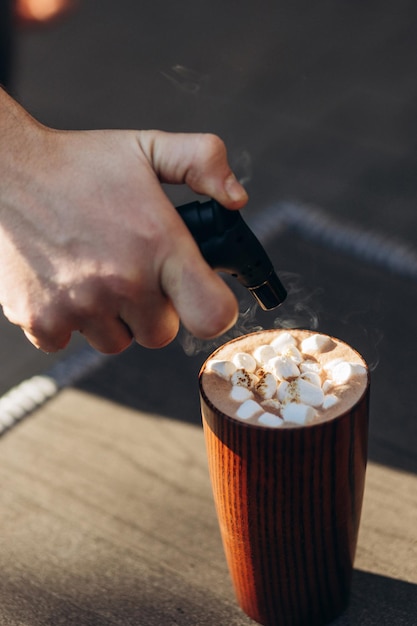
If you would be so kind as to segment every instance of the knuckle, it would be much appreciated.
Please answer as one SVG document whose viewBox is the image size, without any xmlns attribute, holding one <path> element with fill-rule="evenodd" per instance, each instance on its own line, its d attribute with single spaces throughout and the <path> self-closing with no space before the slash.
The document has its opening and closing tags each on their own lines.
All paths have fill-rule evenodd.
<svg viewBox="0 0 417 626">
<path fill-rule="evenodd" d="M 201 193 L 211 194 L 210 188 L 213 180 L 220 174 L 224 174 L 226 169 L 228 172 L 226 146 L 220 137 L 211 133 L 200 134 L 197 143 L 193 161 L 186 175 L 185 182 L 195 190 Z"/>
<path fill-rule="evenodd" d="M 9 320 L 21 327 L 24 331 L 28 333 L 34 337 L 41 337 L 46 333 L 45 324 L 45 318 L 41 311 L 42 310 L 34 310 L 27 308 L 20 315 L 16 316 L 9 316 Z"/>
<path fill-rule="evenodd" d="M 151 325 L 148 326 L 144 332 L 142 327 L 137 329 L 135 335 L 135 339 L 138 343 L 147 348 L 156 349 L 165 347 L 174 340 L 178 333 L 179 327 L 179 319 L 177 314 L 173 309 L 169 308 L 169 310 L 166 310 L 157 317 Z"/>
<path fill-rule="evenodd" d="M 71 335 L 70 329 L 66 329 L 62 319 L 61 322 L 58 317 L 47 310 L 40 310 L 38 311 L 28 311 L 25 317 L 19 324 L 32 343 L 41 349 L 47 352 L 54 352 L 64 348 L 67 344 Z"/>
<path fill-rule="evenodd" d="M 172 329 L 166 328 L 154 327 L 156 328 L 149 329 L 145 336 L 137 338 L 136 337 L 136 341 L 146 348 L 155 349 L 162 348 L 166 346 L 174 340 L 178 331 L 177 327 L 174 332 Z"/>
<path fill-rule="evenodd" d="M 222 139 L 217 135 L 212 133 L 207 133 L 202 135 L 201 134 L 202 150 L 207 158 L 218 158 L 219 156 L 223 156 L 226 152 L 226 148 L 224 143 Z"/>
</svg>

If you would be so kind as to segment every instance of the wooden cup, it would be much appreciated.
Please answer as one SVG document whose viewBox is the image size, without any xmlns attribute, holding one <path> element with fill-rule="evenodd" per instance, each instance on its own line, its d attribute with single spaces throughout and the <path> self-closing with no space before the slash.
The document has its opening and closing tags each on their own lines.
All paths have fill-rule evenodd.
<svg viewBox="0 0 417 626">
<path fill-rule="evenodd" d="M 266 626 L 299 626 L 327 624 L 344 611 L 348 601 L 362 505 L 367 457 L 369 382 L 363 395 L 350 410 L 331 420 L 308 426 L 276 429 L 248 424 L 225 415 L 208 400 L 202 385 L 203 366 L 199 379 L 203 423 L 211 482 L 225 554 L 239 605 L 249 617 Z"/>
</svg>

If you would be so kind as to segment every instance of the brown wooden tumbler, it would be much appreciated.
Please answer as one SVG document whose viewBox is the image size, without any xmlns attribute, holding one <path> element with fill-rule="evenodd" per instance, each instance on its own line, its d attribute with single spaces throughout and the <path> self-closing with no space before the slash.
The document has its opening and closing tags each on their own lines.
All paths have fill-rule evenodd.
<svg viewBox="0 0 417 626">
<path fill-rule="evenodd" d="M 331 420 L 307 426 L 276 429 L 249 424 L 225 415 L 209 401 L 204 392 L 200 372 L 200 389 L 203 423 L 211 482 L 225 554 L 239 604 L 248 616 L 266 626 L 298 626 L 327 624 L 338 616 L 347 606 L 362 505 L 367 455 L 369 379 L 364 394 L 349 411 Z"/>
</svg>

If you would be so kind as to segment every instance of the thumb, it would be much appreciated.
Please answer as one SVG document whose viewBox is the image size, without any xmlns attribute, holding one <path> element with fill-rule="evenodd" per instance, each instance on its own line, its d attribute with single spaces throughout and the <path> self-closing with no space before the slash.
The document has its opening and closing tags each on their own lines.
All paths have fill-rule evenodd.
<svg viewBox="0 0 417 626">
<path fill-rule="evenodd" d="M 180 250 L 166 259 L 162 267 L 160 276 L 162 289 L 170 298 L 184 326 L 195 336 L 204 339 L 209 339 L 224 333 L 236 323 L 238 312 L 238 308 L 236 298 L 221 277 L 214 272 L 194 248 L 195 243 L 191 241 L 189 246 L 183 244 Z"/>
<path fill-rule="evenodd" d="M 196 193 L 210 196 L 226 207 L 232 209 L 240 209 L 246 204 L 248 197 L 245 190 L 235 177 L 228 162 L 225 144 L 218 136 L 211 134 L 168 133 L 161 131 L 140 131 L 138 135 L 140 145 L 151 165 L 161 182 L 173 184 L 180 184 L 185 183 Z"/>
</svg>

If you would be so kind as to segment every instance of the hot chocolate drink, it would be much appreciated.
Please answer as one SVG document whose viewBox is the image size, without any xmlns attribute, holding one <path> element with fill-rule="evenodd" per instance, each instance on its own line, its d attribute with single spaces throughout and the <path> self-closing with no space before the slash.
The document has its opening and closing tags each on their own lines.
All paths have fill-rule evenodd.
<svg viewBox="0 0 417 626">
<path fill-rule="evenodd" d="M 208 400 L 218 409 L 227 415 L 248 423 L 276 428 L 314 424 L 331 419 L 348 411 L 364 394 L 368 383 L 368 372 L 365 361 L 353 348 L 336 338 L 306 330 L 267 330 L 240 337 L 219 348 L 206 363 L 202 376 L 202 387 Z"/>
<path fill-rule="evenodd" d="M 199 380 L 202 416 L 211 482 L 226 557 L 239 605 L 253 619 L 265 626 L 324 626 L 341 614 L 348 601 L 363 497 L 367 450 L 369 387 L 368 369 L 360 355 L 344 342 L 326 335 L 304 330 L 273 330 L 254 333 L 228 342 L 213 353 L 202 367 Z"/>
</svg>

